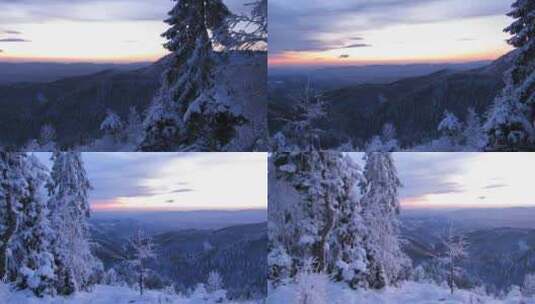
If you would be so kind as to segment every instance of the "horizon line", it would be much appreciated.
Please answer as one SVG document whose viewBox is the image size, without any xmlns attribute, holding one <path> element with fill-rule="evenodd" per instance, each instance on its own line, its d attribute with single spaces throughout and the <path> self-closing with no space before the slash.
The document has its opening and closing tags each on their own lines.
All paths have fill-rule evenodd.
<svg viewBox="0 0 535 304">
<path fill-rule="evenodd" d="M 428 65 L 435 64 L 433 65 L 444 64 L 459 64 L 482 63 L 491 63 L 500 58 L 493 59 L 486 59 L 466 61 L 429 61 L 407 62 L 375 62 L 373 61 L 360 63 L 342 64 L 320 64 L 314 65 L 302 64 L 294 65 L 280 64 L 268 65 L 268 69 L 279 69 L 284 70 L 304 68 L 331 68 L 358 67 L 381 66 L 400 66 L 423 65 Z"/>
<path fill-rule="evenodd" d="M 145 62 L 155 62 L 172 53 L 168 52 L 164 52 L 163 54 L 149 54 L 137 56 L 121 57 L 98 57 L 94 58 L 84 57 L 27 57 L 11 56 L 5 53 L 0 53 L 0 62 L 17 63 L 88 63 L 113 64 L 111 63 L 119 64 L 124 63 L 122 64 Z"/>
<path fill-rule="evenodd" d="M 300 58 L 285 58 L 279 54 L 273 54 L 268 59 L 268 69 L 285 68 L 289 69 L 294 68 L 302 68 L 333 67 L 356 66 L 379 65 L 401 65 L 424 64 L 444 64 L 448 63 L 455 64 L 471 63 L 475 62 L 494 61 L 510 53 L 513 50 L 506 50 L 505 52 L 501 51 L 484 54 L 466 54 L 466 56 L 455 56 L 438 58 L 404 59 L 384 59 L 354 60 L 348 59 L 348 60 L 328 58 L 319 58 L 311 59 L 304 55 L 301 61 Z"/>
<path fill-rule="evenodd" d="M 163 208 L 109 208 L 111 209 L 103 208 L 91 208 L 91 213 L 138 213 L 161 212 L 214 212 L 218 211 L 231 212 L 259 211 L 267 211 L 267 207 L 263 208 L 220 208 L 222 209 L 213 208 L 185 209 Z"/>
<path fill-rule="evenodd" d="M 409 210 L 448 210 L 469 209 L 511 209 L 530 208 L 534 208 L 535 210 L 535 203 L 534 205 L 526 206 L 521 205 L 507 206 L 466 206 L 468 207 L 456 206 L 445 207 L 437 206 L 430 207 L 412 206 L 403 206 L 403 204 L 401 204 L 401 209 Z"/>
</svg>

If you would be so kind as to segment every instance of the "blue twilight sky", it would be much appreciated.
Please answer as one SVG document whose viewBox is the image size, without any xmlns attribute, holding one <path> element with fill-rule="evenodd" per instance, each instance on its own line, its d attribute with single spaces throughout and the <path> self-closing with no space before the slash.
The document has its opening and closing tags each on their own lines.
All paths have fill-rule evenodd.
<svg viewBox="0 0 535 304">
<path fill-rule="evenodd" d="M 528 206 L 535 207 L 535 188 L 533 184 L 535 177 L 535 153 L 443 153 L 431 152 L 429 153 L 394 153 L 394 159 L 403 187 L 400 192 L 402 204 L 405 208 L 451 208 L 474 207 L 509 207 Z M 362 153 L 353 153 L 352 155 L 362 165 Z"/>
<path fill-rule="evenodd" d="M 89 195 L 92 209 L 98 211 L 129 210 L 188 210 L 219 209 L 240 209 L 267 208 L 267 154 L 263 153 L 83 153 L 82 155 L 89 178 L 94 188 Z M 39 159 L 50 167 L 50 153 L 35 153 Z"/>
<path fill-rule="evenodd" d="M 0 0 L 0 60 L 7 61 L 111 61 L 115 62 L 150 61 L 158 59 L 166 53 L 162 45 L 164 41 L 159 35 L 166 30 L 166 24 L 162 22 L 175 2 L 167 0 Z M 224 0 L 231 10 L 238 12 L 243 11 L 246 0 Z"/>
<path fill-rule="evenodd" d="M 507 35 L 502 30 L 513 20 L 505 16 L 513 0 L 307 0 L 269 0 L 270 65 L 338 65 L 349 64 L 464 61 L 494 59 L 511 49 L 505 42 Z"/>
</svg>

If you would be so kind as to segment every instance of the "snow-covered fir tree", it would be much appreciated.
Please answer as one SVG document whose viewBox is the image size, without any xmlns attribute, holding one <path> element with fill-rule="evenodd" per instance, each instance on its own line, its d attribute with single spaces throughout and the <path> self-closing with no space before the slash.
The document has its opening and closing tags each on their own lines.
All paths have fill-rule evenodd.
<svg viewBox="0 0 535 304">
<path fill-rule="evenodd" d="M 143 124 L 142 119 L 135 106 L 129 108 L 129 111 L 127 119 L 126 132 L 127 141 L 136 145 L 142 140 L 143 130 Z"/>
<path fill-rule="evenodd" d="M 275 241 L 270 242 L 271 248 L 268 253 L 267 259 L 268 263 L 268 273 L 267 278 L 270 283 L 274 286 L 278 285 L 285 279 L 290 277 L 292 273 L 292 269 L 293 263 L 292 258 L 287 252 L 283 245 L 278 240 L 274 240 L 274 237 L 269 238 Z M 274 227 L 272 221 L 269 225 L 270 236 L 276 234 L 272 232 L 274 232 L 276 228 Z"/>
<path fill-rule="evenodd" d="M 489 112 L 485 127 L 489 137 L 488 150 L 502 150 L 507 151 L 530 150 L 535 149 L 535 131 L 534 127 L 535 113 L 535 17 L 535 2 L 531 0 L 516 0 L 512 5 L 512 9 L 507 15 L 516 20 L 504 30 L 513 36 L 507 42 L 518 50 L 512 68 L 505 73 L 505 88 L 496 98 Z"/>
<path fill-rule="evenodd" d="M 93 283 L 93 277 L 102 267 L 101 263 L 93 256 L 90 246 L 88 220 L 90 216 L 90 209 L 88 199 L 88 192 L 91 187 L 79 152 L 55 152 L 51 159 L 53 163 L 51 175 L 51 180 L 47 186 L 49 193 L 49 199 L 48 204 L 50 212 L 50 220 L 52 228 L 56 234 L 52 245 L 56 262 L 56 277 L 59 294 L 70 294 L 77 291 L 88 289 Z"/>
<path fill-rule="evenodd" d="M 5 281 L 10 282 L 21 289 L 28 289 L 38 296 L 57 294 L 54 277 L 54 259 L 51 248 L 51 242 L 54 236 L 50 228 L 47 209 L 46 192 L 45 186 L 48 179 L 48 173 L 45 167 L 33 156 L 29 156 L 23 153 L 0 152 L 0 168 L 1 172 L 0 183 L 0 277 Z"/>
<path fill-rule="evenodd" d="M 224 45 L 228 37 L 228 19 L 232 14 L 221 0 L 175 0 L 177 3 L 169 13 L 169 18 L 165 21 L 171 26 L 163 35 L 167 40 L 165 47 L 172 52 L 172 59 L 163 76 L 163 83 L 160 91 L 154 99 L 144 123 L 145 133 L 140 149 L 144 151 L 165 151 L 181 149 L 192 149 L 204 151 L 215 151 L 224 150 L 234 137 L 237 127 L 245 122 L 243 117 L 231 105 L 230 94 L 225 89 L 215 86 L 213 77 L 214 67 L 214 45 Z"/>
<path fill-rule="evenodd" d="M 19 288 L 32 290 L 36 295 L 41 296 L 45 294 L 53 296 L 56 292 L 55 288 L 54 259 L 50 245 L 54 236 L 49 223 L 47 203 L 46 183 L 49 177 L 47 170 L 33 155 L 25 157 L 24 177 L 26 190 L 25 194 L 20 200 L 20 208 L 17 229 L 11 245 L 11 256 L 10 269 L 12 279 Z"/>
<path fill-rule="evenodd" d="M 366 277 L 367 257 L 364 247 L 363 238 L 365 232 L 359 212 L 358 185 L 362 178 L 358 166 L 349 157 L 337 152 L 296 152 L 294 153 L 274 153 L 270 159 L 270 165 L 274 169 L 270 171 L 269 238 L 270 236 L 269 273 L 270 282 L 276 285 L 287 276 L 294 277 L 308 260 L 312 258 L 315 264 L 314 269 L 332 276 L 337 280 L 344 281 L 353 286 L 360 286 Z"/>
<path fill-rule="evenodd" d="M 452 225 L 450 224 L 447 229 L 446 233 L 443 237 L 442 242 L 446 249 L 445 254 L 442 258 L 444 259 L 448 266 L 448 285 L 450 289 L 451 294 L 453 294 L 455 286 L 455 281 L 457 277 L 458 277 L 462 270 L 458 265 L 459 260 L 466 257 L 468 254 L 467 250 L 468 244 L 464 236 L 465 235 L 455 235 L 453 231 Z"/>
<path fill-rule="evenodd" d="M 293 112 L 297 115 L 286 123 L 282 131 L 273 136 L 272 145 L 272 150 L 281 152 L 288 151 L 315 151 L 321 149 L 320 136 L 322 131 L 313 124 L 326 116 L 326 106 L 320 94 L 313 89 L 308 81 L 302 93 L 294 99 Z"/>
<path fill-rule="evenodd" d="M 473 108 L 469 108 L 467 113 L 466 120 L 464 125 L 463 136 L 465 140 L 465 144 L 470 150 L 475 151 L 481 151 L 486 145 L 487 138 L 482 125 L 480 118 Z"/>
<path fill-rule="evenodd" d="M 146 273 L 146 264 L 148 260 L 154 258 L 156 255 L 154 248 L 154 245 L 151 238 L 142 230 L 138 229 L 135 234 L 130 240 L 129 245 L 133 251 L 132 259 L 129 260 L 129 263 L 134 266 L 137 272 L 138 284 L 140 295 L 143 295 L 145 286 Z"/>
<path fill-rule="evenodd" d="M 222 277 L 219 272 L 215 271 L 211 271 L 208 275 L 208 277 L 206 285 L 206 290 L 210 293 L 223 289 L 223 281 Z"/>
<path fill-rule="evenodd" d="M 361 183 L 363 195 L 361 201 L 364 224 L 368 229 L 365 241 L 367 249 L 371 254 L 368 282 L 371 288 L 382 288 L 388 285 L 394 284 L 406 276 L 410 265 L 410 261 L 401 250 L 400 225 L 398 217 L 400 212 L 399 191 L 401 184 L 391 154 L 382 152 L 368 152 L 365 156 L 366 164 L 364 170 L 365 181 Z"/>
<path fill-rule="evenodd" d="M 26 155 L 22 153 L 0 152 L 0 243 L 0 280 L 4 281 L 8 280 L 8 259 L 11 250 L 10 247 L 20 221 L 21 198 L 27 195 L 27 190 L 24 175 L 24 163 Z"/>
<path fill-rule="evenodd" d="M 42 148 L 43 147 L 47 147 L 51 148 L 47 151 L 53 151 L 54 146 L 55 146 L 54 142 L 56 139 L 56 132 L 53 126 L 49 124 L 46 124 L 41 127 L 40 132 L 39 140 L 38 141 Z"/>
<path fill-rule="evenodd" d="M 462 124 L 459 120 L 456 115 L 449 111 L 445 111 L 442 121 L 439 124 L 437 129 L 441 134 L 443 136 L 449 140 L 452 146 L 459 145 L 463 128 Z"/>
<path fill-rule="evenodd" d="M 281 280 L 281 276 L 295 277 L 307 259 L 314 258 L 316 272 L 323 272 L 335 280 L 344 282 L 353 288 L 380 288 L 394 284 L 408 276 L 410 261 L 402 251 L 399 228 L 399 192 L 400 182 L 390 153 L 369 152 L 365 155 L 366 165 L 363 173 L 356 163 L 343 153 L 333 152 L 318 152 L 294 153 L 274 153 L 270 159 L 270 200 L 269 211 L 270 253 L 268 263 L 270 267 L 269 281 L 276 286 Z"/>
<path fill-rule="evenodd" d="M 124 134 L 124 125 L 120 117 L 114 112 L 108 109 L 106 118 L 103 121 L 100 126 L 100 130 L 106 134 L 106 135 L 110 135 L 114 140 L 118 141 L 122 139 L 122 135 Z"/>
<path fill-rule="evenodd" d="M 372 152 L 392 152 L 396 151 L 400 149 L 399 144 L 396 138 L 396 131 L 395 127 L 391 124 L 385 124 L 383 127 L 381 136 L 374 136 L 371 140 L 366 149 L 367 151 Z M 354 151 L 352 150 L 346 150 L 349 151 Z"/>
</svg>

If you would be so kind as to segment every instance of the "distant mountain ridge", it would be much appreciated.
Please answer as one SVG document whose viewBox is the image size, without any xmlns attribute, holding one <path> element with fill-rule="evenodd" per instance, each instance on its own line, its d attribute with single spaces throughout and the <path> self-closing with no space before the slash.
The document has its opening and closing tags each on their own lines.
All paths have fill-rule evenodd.
<svg viewBox="0 0 535 304">
<path fill-rule="evenodd" d="M 333 148 L 351 139 L 356 144 L 362 146 L 373 136 L 379 134 L 385 123 L 391 123 L 396 127 L 398 138 L 403 146 L 410 146 L 437 137 L 437 126 L 443 116 L 445 110 L 451 111 L 463 121 L 468 108 L 472 107 L 482 116 L 503 86 L 503 74 L 510 65 L 514 54 L 510 53 L 485 66 L 467 70 L 439 70 L 427 75 L 406 78 L 387 83 L 359 83 L 331 90 L 324 90 L 322 95 L 327 104 L 327 115 L 318 125 L 325 133 L 321 141 L 324 148 Z M 293 101 L 287 97 L 288 91 L 280 91 L 285 84 L 271 84 L 269 116 L 272 134 L 282 127 L 281 118 L 290 119 L 294 115 L 289 109 Z"/>
<path fill-rule="evenodd" d="M 199 283 L 206 282 L 209 271 L 217 271 L 222 275 L 225 287 L 232 298 L 249 297 L 255 298 L 266 295 L 267 249 L 267 223 L 234 225 L 219 229 L 209 229 L 205 230 L 193 229 L 174 230 L 155 234 L 153 239 L 158 257 L 149 263 L 148 268 L 160 275 L 162 279 L 172 282 L 177 286 L 188 289 Z M 119 265 L 121 255 L 124 250 L 127 239 L 136 229 L 137 222 L 132 220 L 123 220 L 119 219 L 114 221 L 116 225 L 100 225 L 98 220 L 92 227 L 92 237 L 97 245 L 96 254 L 104 263 L 106 269 Z"/>
<path fill-rule="evenodd" d="M 153 63 L 147 62 L 125 63 L 70 63 L 48 62 L 0 62 L 0 85 L 20 83 L 43 83 L 56 81 L 65 78 L 93 74 L 107 70 L 127 71 L 134 70 L 146 67 Z"/>
<path fill-rule="evenodd" d="M 19 83 L 0 86 L 0 146 L 20 146 L 26 144 L 29 140 L 38 138 L 41 127 L 45 124 L 50 124 L 56 129 L 58 144 L 63 147 L 82 146 L 90 143 L 101 136 L 100 125 L 106 116 L 106 112 L 109 108 L 125 120 L 131 107 L 135 107 L 140 114 L 147 109 L 160 86 L 161 76 L 171 57 L 169 55 L 147 66 L 133 70 L 106 70 L 89 75 L 70 77 L 47 83 Z M 265 98 L 266 56 L 265 52 L 237 52 L 219 54 L 216 58 L 219 64 L 214 78 L 230 91 L 236 104 L 234 106 L 242 112 L 248 122 L 238 128 L 237 137 L 240 145 L 253 146 L 259 136 L 263 136 L 267 128 L 265 115 L 267 104 Z M 243 77 L 244 80 L 236 81 L 237 77 Z M 248 150 L 246 146 L 239 149 Z"/>
<path fill-rule="evenodd" d="M 20 145 L 24 144 L 31 138 L 36 138 L 42 125 L 51 123 L 55 128 L 62 144 L 67 144 L 75 142 L 84 142 L 98 135 L 100 124 L 104 118 L 107 109 L 111 109 L 124 116 L 128 113 L 129 107 L 134 106 L 140 111 L 144 110 L 149 104 L 156 90 L 159 86 L 159 80 L 164 68 L 161 60 L 146 67 L 130 71 L 109 70 L 101 71 L 95 74 L 67 78 L 48 83 L 25 83 L 0 86 L 0 107 L 4 110 L 0 111 L 0 143 Z"/>
<path fill-rule="evenodd" d="M 491 291 L 496 293 L 507 289 L 512 285 L 522 285 L 525 274 L 535 273 L 535 223 L 532 219 L 535 215 L 535 207 L 510 207 L 506 208 L 478 208 L 429 210 L 425 209 L 402 209 L 401 221 L 402 225 L 401 234 L 405 240 L 404 251 L 409 255 L 415 266 L 431 261 L 435 256 L 439 256 L 444 249 L 440 241 L 450 224 L 455 235 L 464 235 L 467 239 L 469 256 L 462 260 L 461 268 L 467 272 L 470 278 L 470 284 L 481 283 L 489 287 Z"/>
<path fill-rule="evenodd" d="M 484 284 L 491 292 L 496 293 L 507 290 L 513 285 L 521 286 L 526 274 L 535 273 L 535 229 L 522 228 L 498 227 L 492 228 L 475 230 L 464 233 L 468 244 L 467 250 L 468 256 L 460 262 L 460 266 L 468 275 L 467 284 Z M 444 232 L 447 225 L 443 221 L 442 225 L 437 225 L 437 218 L 428 218 L 427 223 L 420 223 L 418 229 L 413 230 L 403 226 L 402 236 L 406 241 L 404 245 L 404 250 L 413 262 L 414 266 L 433 261 L 433 257 L 443 255 L 444 248 L 439 236 Z M 405 220 L 402 225 L 410 224 Z"/>
</svg>

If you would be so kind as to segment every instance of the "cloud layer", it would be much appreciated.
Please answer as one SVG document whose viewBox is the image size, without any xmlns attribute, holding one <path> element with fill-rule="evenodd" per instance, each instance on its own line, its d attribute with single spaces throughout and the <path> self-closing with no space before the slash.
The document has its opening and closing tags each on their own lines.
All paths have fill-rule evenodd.
<svg viewBox="0 0 535 304">
<path fill-rule="evenodd" d="M 163 20 L 167 13 L 173 7 L 173 2 L 166 0 L 54 0 L 43 0 L 39 1 L 29 0 L 0 0 L 0 24 L 36 23 L 59 20 L 80 21 L 138 21 L 143 20 L 158 21 Z M 243 10 L 243 5 L 247 0 L 226 0 L 225 2 L 231 10 L 238 11 Z"/>
<path fill-rule="evenodd" d="M 156 209 L 160 208 L 201 209 L 207 208 L 224 209 L 253 208 L 265 206 L 267 198 L 267 190 L 264 181 L 267 177 L 265 156 L 259 154 L 229 153 L 83 153 L 83 158 L 93 189 L 90 193 L 90 201 L 94 209 Z M 50 167 L 50 153 L 37 153 L 38 158 Z M 233 179 L 224 178 L 230 170 L 233 170 Z"/>
<path fill-rule="evenodd" d="M 507 11 L 510 4 L 510 0 L 373 0 L 337 0 L 331 1 L 309 0 L 296 0 L 292 1 L 280 0 L 269 0 L 270 47 L 270 54 L 275 55 L 288 51 L 322 51 L 342 47 L 351 42 L 352 37 L 357 37 L 361 40 L 366 41 L 366 37 L 361 37 L 359 33 L 366 31 L 401 25 L 438 22 L 455 19 L 498 15 L 502 15 Z"/>
<path fill-rule="evenodd" d="M 28 40 L 20 38 L 0 38 L 0 43 L 9 43 L 26 42 L 30 42 L 30 40 Z"/>
<path fill-rule="evenodd" d="M 393 156 L 403 186 L 399 192 L 403 207 L 433 208 L 490 207 L 535 206 L 535 191 L 531 182 L 535 177 L 535 153 L 519 153 L 515 154 L 507 153 L 434 153 L 394 153 Z M 363 166 L 362 153 L 351 154 Z"/>
</svg>

